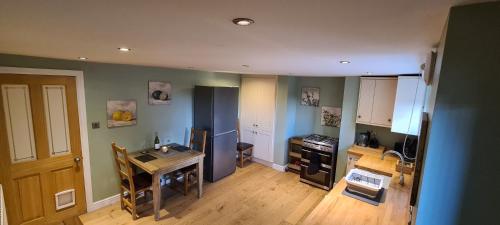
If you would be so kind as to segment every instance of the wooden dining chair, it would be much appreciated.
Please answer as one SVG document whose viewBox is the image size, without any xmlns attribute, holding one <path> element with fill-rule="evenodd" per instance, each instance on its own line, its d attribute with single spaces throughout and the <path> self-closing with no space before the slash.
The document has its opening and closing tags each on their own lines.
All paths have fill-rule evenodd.
<svg viewBox="0 0 500 225">
<path fill-rule="evenodd" d="M 137 208 L 138 204 L 137 199 L 138 194 L 144 193 L 144 199 L 147 199 L 147 193 L 152 194 L 152 179 L 151 175 L 146 173 L 142 173 L 134 175 L 128 159 L 128 154 L 126 149 L 118 146 L 114 143 L 112 143 L 112 148 L 120 180 L 120 194 L 121 210 L 125 209 L 131 213 L 134 220 L 138 218 L 137 212 Z M 123 194 L 127 191 L 127 195 Z M 145 204 L 148 201 L 144 201 Z"/>
<path fill-rule="evenodd" d="M 244 162 L 248 160 L 249 161 L 253 160 L 252 159 L 252 154 L 254 145 L 249 143 L 241 142 L 241 137 L 239 121 L 238 119 L 237 126 L 237 163 L 240 168 L 242 168 L 244 166 Z"/>
<path fill-rule="evenodd" d="M 201 129 L 197 129 L 191 128 L 190 139 L 189 144 L 189 148 L 198 151 L 205 153 L 206 141 L 207 131 Z M 197 175 L 197 169 L 196 165 L 192 165 L 187 167 L 180 169 L 180 176 L 182 176 L 183 180 L 183 189 L 182 191 L 185 196 L 188 192 L 190 187 L 198 182 Z"/>
</svg>

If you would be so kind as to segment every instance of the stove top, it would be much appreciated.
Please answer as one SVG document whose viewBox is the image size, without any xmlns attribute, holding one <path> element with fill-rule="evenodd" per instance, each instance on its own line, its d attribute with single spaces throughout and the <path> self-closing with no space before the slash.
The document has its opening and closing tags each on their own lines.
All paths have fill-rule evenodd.
<svg viewBox="0 0 500 225">
<path fill-rule="evenodd" d="M 333 146 L 337 144 L 338 144 L 338 138 L 335 138 L 323 135 L 316 134 L 312 134 L 304 138 L 304 142 L 307 142 L 320 145 L 329 146 Z"/>
</svg>

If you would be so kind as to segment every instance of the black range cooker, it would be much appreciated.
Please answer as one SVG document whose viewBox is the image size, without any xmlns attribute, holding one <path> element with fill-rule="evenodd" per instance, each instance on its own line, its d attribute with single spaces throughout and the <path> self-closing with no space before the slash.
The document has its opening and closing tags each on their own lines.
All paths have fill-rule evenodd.
<svg viewBox="0 0 500 225">
<path fill-rule="evenodd" d="M 301 161 L 300 180 L 305 183 L 327 190 L 330 190 L 333 186 L 335 174 L 338 148 L 338 139 L 336 138 L 316 134 L 312 134 L 304 138 L 301 153 Z"/>
</svg>

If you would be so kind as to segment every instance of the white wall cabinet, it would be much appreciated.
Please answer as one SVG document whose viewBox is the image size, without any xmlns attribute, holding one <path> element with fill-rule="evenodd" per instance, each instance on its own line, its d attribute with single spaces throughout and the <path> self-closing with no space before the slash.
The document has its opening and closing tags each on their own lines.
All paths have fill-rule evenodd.
<svg viewBox="0 0 500 225">
<path fill-rule="evenodd" d="M 243 77 L 241 85 L 241 97 L 240 120 L 241 138 L 243 142 L 251 143 L 254 144 L 253 157 L 272 163 L 274 151 L 273 150 L 274 124 L 275 118 L 276 96 L 276 81 L 275 77 Z"/>
<path fill-rule="evenodd" d="M 397 84 L 397 78 L 389 77 L 361 77 L 358 103 L 358 107 L 356 123 L 366 124 L 391 128 L 393 115 Z"/>
<path fill-rule="evenodd" d="M 396 96 L 394 109 L 393 120 L 391 131 L 394 132 L 413 135 L 417 135 L 418 133 L 421 116 L 423 110 L 426 86 L 422 77 L 412 76 L 400 76 L 398 79 Z"/>
</svg>

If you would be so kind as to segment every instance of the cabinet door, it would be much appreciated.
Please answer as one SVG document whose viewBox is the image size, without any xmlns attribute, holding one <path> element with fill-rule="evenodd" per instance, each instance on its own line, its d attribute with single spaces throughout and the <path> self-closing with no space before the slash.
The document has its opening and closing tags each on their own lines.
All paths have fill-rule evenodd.
<svg viewBox="0 0 500 225">
<path fill-rule="evenodd" d="M 397 89 L 394 110 L 393 117 L 393 121 L 391 131 L 394 132 L 406 134 L 409 132 L 410 124 L 412 117 L 413 109 L 415 101 L 415 95 L 417 91 L 418 77 L 398 77 Z"/>
<path fill-rule="evenodd" d="M 255 144 L 254 131 L 251 129 L 246 128 L 242 128 L 240 131 L 240 138 L 241 138 L 240 142 L 250 143 L 251 144 Z"/>
<path fill-rule="evenodd" d="M 272 133 L 274 124 L 275 106 L 275 97 L 276 99 L 275 92 L 275 78 L 259 78 L 256 83 L 256 88 L 254 92 L 255 96 L 259 96 L 255 99 L 256 103 L 255 107 L 256 111 L 256 130 L 262 132 L 268 133 Z"/>
<path fill-rule="evenodd" d="M 241 92 L 241 96 L 240 98 L 241 102 L 240 115 L 240 129 L 247 129 L 252 130 L 255 128 L 256 112 L 256 92 L 257 82 L 255 78 L 242 78 Z"/>
<path fill-rule="evenodd" d="M 395 99 L 397 84 L 397 79 L 393 78 L 388 79 L 379 79 L 375 80 L 375 88 L 373 102 L 371 123 L 375 125 L 387 127 L 391 127 L 394 108 Z"/>
<path fill-rule="evenodd" d="M 263 160 L 270 162 L 273 162 L 273 157 L 271 149 L 272 142 L 271 135 L 261 132 L 256 132 L 255 136 L 255 140 L 253 154 L 254 157 Z"/>
<path fill-rule="evenodd" d="M 418 133 L 420 129 L 420 123 L 423 110 L 424 106 L 426 87 L 424 79 L 421 76 L 418 80 L 418 83 L 415 98 L 415 104 L 414 104 L 412 116 L 410 122 L 410 127 L 408 133 L 408 134 L 413 135 L 418 135 Z"/>
<path fill-rule="evenodd" d="M 361 78 L 360 85 L 357 114 L 356 122 L 359 123 L 366 123 L 366 124 L 370 123 L 372 115 L 373 100 L 375 88 L 375 80 L 373 79 L 365 78 Z"/>
</svg>

